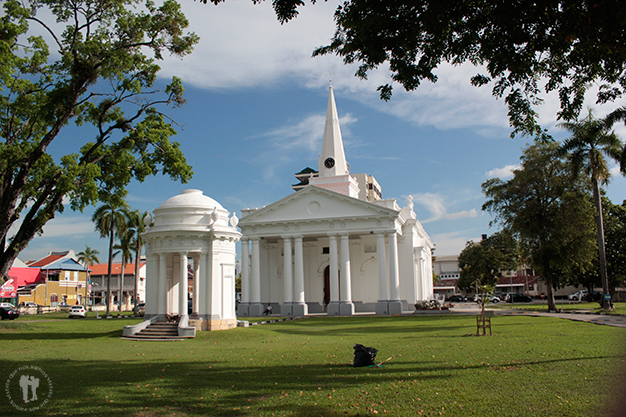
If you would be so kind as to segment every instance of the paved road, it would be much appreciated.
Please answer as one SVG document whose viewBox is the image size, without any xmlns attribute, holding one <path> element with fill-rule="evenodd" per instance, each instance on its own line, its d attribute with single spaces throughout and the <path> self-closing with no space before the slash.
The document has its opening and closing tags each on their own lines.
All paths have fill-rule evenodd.
<svg viewBox="0 0 626 417">
<path fill-rule="evenodd" d="M 505 315 L 512 316 L 516 315 L 527 316 L 536 316 L 553 317 L 577 321 L 587 322 L 600 325 L 607 325 L 617 327 L 626 327 L 626 316 L 578 313 L 556 313 L 540 312 L 509 309 L 494 309 L 496 315 Z M 479 308 L 476 303 L 468 302 L 455 304 L 452 310 L 453 312 L 463 314 L 478 314 Z"/>
</svg>

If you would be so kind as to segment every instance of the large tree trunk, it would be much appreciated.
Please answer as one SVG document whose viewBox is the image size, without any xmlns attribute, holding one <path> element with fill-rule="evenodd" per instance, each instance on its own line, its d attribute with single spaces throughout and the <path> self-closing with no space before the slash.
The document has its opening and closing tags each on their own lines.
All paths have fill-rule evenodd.
<svg viewBox="0 0 626 417">
<path fill-rule="evenodd" d="M 595 177 L 592 177 L 594 204 L 595 203 L 596 208 L 596 214 L 597 236 L 600 268 L 603 291 L 603 298 L 601 302 L 605 311 L 610 310 L 610 302 L 606 300 L 606 296 L 609 292 L 607 268 L 606 260 L 605 245 L 603 222 L 602 203 L 600 193 L 599 181 Z"/>
</svg>

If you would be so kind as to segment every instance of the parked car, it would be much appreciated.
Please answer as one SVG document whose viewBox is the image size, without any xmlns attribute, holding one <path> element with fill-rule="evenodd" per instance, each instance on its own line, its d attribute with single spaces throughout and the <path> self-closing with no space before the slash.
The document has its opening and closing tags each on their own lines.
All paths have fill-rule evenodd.
<svg viewBox="0 0 626 417">
<path fill-rule="evenodd" d="M 468 298 L 461 295 L 453 295 L 448 298 L 448 301 L 453 302 L 466 302 Z"/>
<path fill-rule="evenodd" d="M 134 312 L 136 315 L 143 316 L 145 315 L 145 303 L 138 303 Z"/>
<path fill-rule="evenodd" d="M 568 300 L 573 301 L 580 301 L 584 299 L 588 294 L 587 290 L 580 290 L 575 293 L 568 295 Z"/>
<path fill-rule="evenodd" d="M 38 307 L 38 305 L 36 303 L 28 301 L 24 302 L 22 302 L 18 305 L 21 307 L 29 308 L 34 307 Z"/>
<path fill-rule="evenodd" d="M 19 312 L 15 309 L 14 308 L 0 307 L 0 316 L 2 320 L 8 319 L 9 320 L 13 320 L 19 317 Z"/>
<path fill-rule="evenodd" d="M 13 304 L 6 302 L 2 302 L 1 304 L 0 302 L 0 307 L 5 308 L 15 309 L 15 306 Z"/>
<path fill-rule="evenodd" d="M 603 293 L 599 291 L 595 291 L 590 295 L 591 294 L 587 294 L 581 299 L 584 301 L 600 301 L 603 297 Z"/>
<path fill-rule="evenodd" d="M 508 293 L 506 297 L 506 303 L 523 302 L 532 302 L 532 298 L 526 295 L 518 293 Z"/>
<path fill-rule="evenodd" d="M 69 313 L 69 318 L 79 317 L 84 318 L 86 317 L 86 310 L 84 306 L 80 305 L 75 305 L 70 308 Z"/>
<path fill-rule="evenodd" d="M 500 298 L 492 294 L 485 294 L 484 296 L 485 300 L 486 300 L 492 303 L 498 303 L 502 300 Z M 478 303 L 480 303 L 483 298 L 483 294 L 476 294 L 474 297 L 474 301 Z"/>
</svg>

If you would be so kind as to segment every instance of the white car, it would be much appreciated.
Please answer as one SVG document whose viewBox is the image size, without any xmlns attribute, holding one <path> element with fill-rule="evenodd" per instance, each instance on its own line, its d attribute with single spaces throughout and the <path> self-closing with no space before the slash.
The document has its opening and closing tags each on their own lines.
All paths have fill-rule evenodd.
<svg viewBox="0 0 626 417">
<path fill-rule="evenodd" d="M 501 301 L 499 297 L 492 294 L 485 294 L 484 296 L 485 300 L 491 303 L 498 303 Z M 482 301 L 483 295 L 484 294 L 479 294 L 475 295 L 474 300 L 476 303 L 480 303 Z"/>
<path fill-rule="evenodd" d="M 69 318 L 78 317 L 86 318 L 86 310 L 84 306 L 80 305 L 75 305 L 70 308 L 69 314 Z"/>
<path fill-rule="evenodd" d="M 588 293 L 587 290 L 581 290 L 577 292 L 569 295 L 568 294 L 568 299 L 572 301 L 579 301 L 586 297 Z"/>
<path fill-rule="evenodd" d="M 13 304 L 6 302 L 2 302 L 1 304 L 0 302 L 0 307 L 3 308 L 8 308 L 15 309 L 15 306 Z"/>
</svg>

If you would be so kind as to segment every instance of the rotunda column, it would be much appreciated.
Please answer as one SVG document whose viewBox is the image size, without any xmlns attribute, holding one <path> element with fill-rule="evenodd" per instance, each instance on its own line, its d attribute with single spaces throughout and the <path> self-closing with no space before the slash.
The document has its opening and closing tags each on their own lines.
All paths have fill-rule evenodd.
<svg viewBox="0 0 626 417">
<path fill-rule="evenodd" d="M 180 252 L 180 262 L 179 297 L 179 314 L 182 318 L 184 316 L 188 316 L 188 261 L 187 252 Z"/>
<path fill-rule="evenodd" d="M 163 253 L 159 253 L 159 266 L 158 289 L 158 294 L 157 296 L 158 300 L 157 315 L 161 318 L 165 319 L 167 313 L 167 297 L 169 290 L 167 287 L 167 254 Z"/>
<path fill-rule="evenodd" d="M 199 316 L 199 290 L 200 284 L 199 286 L 200 276 L 200 269 L 199 260 L 197 256 L 193 256 L 193 296 L 192 311 L 192 315 L 194 318 Z"/>
</svg>

